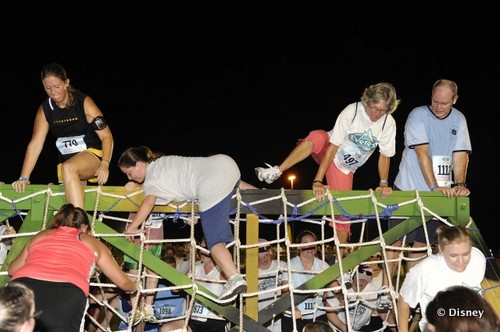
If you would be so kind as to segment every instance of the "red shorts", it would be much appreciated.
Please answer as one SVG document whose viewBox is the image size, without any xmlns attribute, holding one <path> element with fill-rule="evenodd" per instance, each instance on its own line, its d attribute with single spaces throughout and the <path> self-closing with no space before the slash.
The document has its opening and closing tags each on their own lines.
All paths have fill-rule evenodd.
<svg viewBox="0 0 500 332">
<path fill-rule="evenodd" d="M 353 186 L 353 175 L 352 171 L 347 174 L 338 169 L 332 159 L 330 166 L 325 175 L 328 187 L 332 190 L 352 190 Z M 309 133 L 309 135 L 303 140 L 312 142 L 313 148 L 312 146 L 311 156 L 319 165 L 330 143 L 329 140 L 329 136 L 327 132 L 323 130 L 314 130 Z M 350 233 L 350 223 L 335 223 L 335 228 L 340 231 L 344 231 Z M 349 219 L 339 215 L 335 220 L 348 221 Z M 330 221 L 330 226 L 333 227 L 334 223 Z"/>
<path fill-rule="evenodd" d="M 345 174 L 340 170 L 336 166 L 332 159 L 330 166 L 327 171 L 325 175 L 327 184 L 331 190 L 352 190 L 353 186 L 353 178 L 354 174 L 351 172 Z M 303 140 L 309 141 L 313 144 L 311 156 L 319 165 L 330 143 L 328 133 L 323 130 L 315 130 L 310 132 L 308 136 Z"/>
</svg>

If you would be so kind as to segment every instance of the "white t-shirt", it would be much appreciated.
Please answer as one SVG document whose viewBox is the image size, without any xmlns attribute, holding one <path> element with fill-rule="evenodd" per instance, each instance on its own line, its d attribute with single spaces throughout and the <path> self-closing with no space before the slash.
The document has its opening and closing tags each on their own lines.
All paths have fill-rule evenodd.
<svg viewBox="0 0 500 332">
<path fill-rule="evenodd" d="M 339 148 L 334 158 L 334 163 L 343 173 L 347 174 L 350 172 L 354 173 L 359 167 L 363 165 L 378 147 L 381 154 L 387 157 L 391 157 L 395 155 L 396 147 L 395 148 L 396 122 L 390 113 L 383 116 L 375 122 L 372 122 L 366 113 L 364 107 L 361 102 L 350 104 L 340 113 L 332 130 L 328 132 L 330 136 L 330 143 L 337 145 Z"/>
<path fill-rule="evenodd" d="M 296 272 L 292 272 L 291 281 L 288 275 L 288 272 L 284 271 L 282 280 L 287 281 L 292 284 L 295 289 L 316 275 L 309 272 L 321 272 L 329 267 L 327 263 L 315 257 L 312 269 L 307 271 L 305 269 L 298 255 L 290 260 L 291 270 Z M 322 302 L 323 296 L 314 296 L 307 299 L 296 306 L 302 313 L 302 319 L 313 319 L 326 313 L 322 310 L 317 310 L 313 313 L 310 312 L 317 306 L 321 307 L 323 306 Z M 298 272 L 300 271 L 306 271 L 304 272 Z"/>
<path fill-rule="evenodd" d="M 176 269 L 182 273 L 187 275 L 188 274 L 191 272 L 191 262 L 189 257 L 185 257 L 187 258 L 181 258 L 177 261 L 176 265 Z M 198 260 L 194 262 L 194 264 L 195 266 L 199 264 L 203 264 Z"/>
<path fill-rule="evenodd" d="M 205 321 L 209 318 L 212 319 L 225 320 L 200 302 L 196 301 L 193 306 L 192 315 L 191 319 L 201 321 Z M 205 274 L 204 264 L 200 263 L 195 266 L 195 277 L 205 280 L 210 280 L 217 281 L 222 280 L 221 273 L 218 267 L 216 266 L 209 272 Z M 224 284 L 220 283 L 213 282 L 207 281 L 195 281 L 210 291 L 216 296 L 218 296 L 222 293 Z"/>
<path fill-rule="evenodd" d="M 457 272 L 449 268 L 443 256 L 439 253 L 428 256 L 410 270 L 406 275 L 400 290 L 400 294 L 410 307 L 414 308 L 420 303 L 422 318 L 420 322 L 420 329 L 424 332 L 427 322 L 425 311 L 429 302 L 433 299 L 438 292 L 455 285 L 464 286 L 480 291 L 482 282 L 485 276 L 486 262 L 484 254 L 478 249 L 473 247 L 471 251 L 471 257 L 469 263 L 463 272 Z"/>
<path fill-rule="evenodd" d="M 153 195 L 157 196 L 156 204 L 161 205 L 165 205 L 173 201 L 179 202 L 190 201 L 198 201 L 200 211 L 206 211 L 215 205 L 232 192 L 236 187 L 241 175 L 238 167 L 235 161 L 229 156 L 222 154 L 218 154 L 207 157 L 189 157 L 169 155 L 161 157 L 147 165 L 146 176 L 143 185 L 144 196 Z"/>
<path fill-rule="evenodd" d="M 287 267 L 285 261 L 279 261 L 279 265 L 277 260 L 272 260 L 271 265 L 267 269 L 263 269 L 259 267 L 258 272 L 259 277 L 258 282 L 258 288 L 259 292 L 262 291 L 275 288 L 281 286 L 282 276 L 282 272 L 278 271 L 285 271 Z M 276 300 L 280 298 L 281 292 L 280 288 L 274 292 L 259 293 L 258 298 L 258 305 L 259 311 L 263 309 L 275 301 L 276 296 Z M 274 320 L 274 326 L 272 323 L 267 329 L 277 332 L 281 332 L 281 319 Z"/>
<path fill-rule="evenodd" d="M 369 324 L 372 314 L 373 310 L 372 308 L 376 306 L 377 297 L 377 293 L 371 293 L 369 294 L 360 294 L 358 297 L 359 302 L 353 307 L 349 307 L 350 322 L 354 331 L 360 330 L 365 325 Z M 340 306 L 340 301 L 334 296 L 332 295 L 327 298 L 327 302 L 334 308 Z M 372 282 L 368 282 L 362 292 L 373 292 L 379 290 Z M 339 319 L 347 325 L 346 311 L 342 310 L 337 312 Z M 353 290 L 351 287 L 351 293 Z M 352 301 L 353 303 L 357 301 Z"/>
<path fill-rule="evenodd" d="M 376 290 L 380 290 L 383 286 L 383 281 L 384 271 L 381 271 L 377 276 L 373 276 L 371 282 L 375 287 Z M 377 309 L 372 311 L 372 316 L 379 316 Z"/>
<path fill-rule="evenodd" d="M 383 281 L 384 271 L 381 271 L 377 276 L 373 276 L 371 282 L 376 288 L 377 289 L 381 289 L 383 285 Z"/>
</svg>

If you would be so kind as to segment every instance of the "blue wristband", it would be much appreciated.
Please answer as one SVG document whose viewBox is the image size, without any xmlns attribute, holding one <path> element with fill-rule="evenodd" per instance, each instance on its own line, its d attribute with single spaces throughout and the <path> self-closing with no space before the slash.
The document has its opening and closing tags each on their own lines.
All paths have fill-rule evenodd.
<svg viewBox="0 0 500 332">
<path fill-rule="evenodd" d="M 437 185 L 435 185 L 431 187 L 431 191 L 434 191 L 438 188 L 440 187 L 436 184 Z"/>
<path fill-rule="evenodd" d="M 18 179 L 21 181 L 28 181 L 29 179 L 29 178 L 25 176 L 22 176 Z"/>
</svg>

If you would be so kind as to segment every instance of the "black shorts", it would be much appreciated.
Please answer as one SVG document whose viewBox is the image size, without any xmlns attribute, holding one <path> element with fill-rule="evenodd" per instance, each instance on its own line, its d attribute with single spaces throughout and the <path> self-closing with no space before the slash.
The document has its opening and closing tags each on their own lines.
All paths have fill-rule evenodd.
<svg viewBox="0 0 500 332">
<path fill-rule="evenodd" d="M 189 326 L 192 330 L 194 332 L 225 332 L 226 330 L 226 326 L 229 322 L 226 320 L 208 319 L 205 321 L 199 321 L 194 319 L 190 319 L 189 322 Z"/>
<path fill-rule="evenodd" d="M 36 324 L 35 331 L 52 332 L 79 332 L 83 321 L 84 314 L 87 308 L 87 298 L 82 290 L 74 284 L 65 282 L 54 282 L 24 277 L 15 279 L 15 281 L 23 284 L 33 290 L 35 297 L 35 311 L 41 313 L 36 319 Z"/>
</svg>

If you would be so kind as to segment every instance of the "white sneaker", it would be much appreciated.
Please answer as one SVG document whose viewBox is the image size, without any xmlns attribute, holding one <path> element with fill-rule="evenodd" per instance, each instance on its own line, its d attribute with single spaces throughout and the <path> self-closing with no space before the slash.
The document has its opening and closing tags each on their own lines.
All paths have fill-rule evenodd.
<svg viewBox="0 0 500 332">
<path fill-rule="evenodd" d="M 155 320 L 156 318 L 153 306 L 149 304 L 146 304 L 143 309 L 142 312 L 144 319 L 146 322 L 150 322 Z"/>
<path fill-rule="evenodd" d="M 350 290 L 353 286 L 351 275 L 348 271 L 341 276 L 337 278 L 337 281 L 340 283 L 345 285 L 346 289 Z"/>
<path fill-rule="evenodd" d="M 385 292 L 379 294 L 377 300 L 377 309 L 380 310 L 392 309 L 392 302 L 389 293 L 388 294 L 389 290 L 386 286 L 384 286 L 380 289 Z"/>
<path fill-rule="evenodd" d="M 269 164 L 265 163 L 265 164 L 268 168 L 261 167 L 257 167 L 255 168 L 255 172 L 257 176 L 260 181 L 264 181 L 270 184 L 280 177 L 283 173 L 279 170 L 278 166 L 272 166 Z"/>
<path fill-rule="evenodd" d="M 246 291 L 247 287 L 247 283 L 246 282 L 240 274 L 236 274 L 230 278 L 229 279 L 225 285 L 224 284 L 223 290 L 219 297 L 219 301 L 224 301 L 230 299 L 234 297 L 242 292 Z"/>
</svg>

